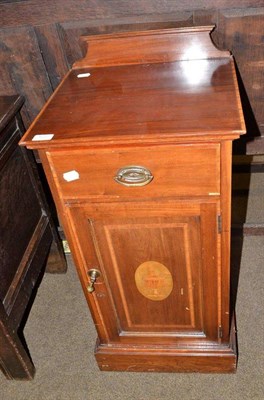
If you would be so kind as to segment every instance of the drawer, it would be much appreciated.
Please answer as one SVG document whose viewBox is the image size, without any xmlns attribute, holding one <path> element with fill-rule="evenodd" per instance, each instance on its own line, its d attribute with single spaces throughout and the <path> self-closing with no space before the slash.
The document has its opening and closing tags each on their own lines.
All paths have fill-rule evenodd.
<svg viewBox="0 0 264 400">
<path fill-rule="evenodd" d="M 117 199 L 132 198 L 153 198 L 183 196 L 206 196 L 219 194 L 220 188 L 220 144 L 209 144 L 207 145 L 185 145 L 142 147 L 127 149 L 105 149 L 89 150 L 85 149 L 63 150 L 54 150 L 47 153 L 54 180 L 62 197 L 66 199 L 78 199 L 92 197 L 109 197 Z M 118 183 L 118 179 L 132 181 L 132 187 Z M 144 175 L 141 169 L 135 167 L 146 168 L 152 176 Z M 122 182 L 130 186 L 131 182 Z M 121 170 L 122 178 L 117 172 Z"/>
</svg>

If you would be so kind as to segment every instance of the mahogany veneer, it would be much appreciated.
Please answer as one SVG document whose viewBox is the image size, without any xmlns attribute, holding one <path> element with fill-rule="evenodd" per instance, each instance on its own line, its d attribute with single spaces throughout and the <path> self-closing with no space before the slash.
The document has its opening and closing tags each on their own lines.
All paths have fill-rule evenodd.
<svg viewBox="0 0 264 400">
<path fill-rule="evenodd" d="M 88 45 L 87 55 L 75 64 L 23 138 L 21 144 L 33 149 L 38 149 L 74 258 L 80 278 L 98 333 L 95 355 L 101 370 L 233 372 L 236 367 L 236 338 L 233 318 L 234 310 L 230 310 L 230 197 L 232 141 L 245 132 L 233 59 L 229 52 L 221 52 L 215 48 L 210 39 L 211 27 L 197 27 L 86 37 L 82 39 L 84 45 Z"/>
</svg>

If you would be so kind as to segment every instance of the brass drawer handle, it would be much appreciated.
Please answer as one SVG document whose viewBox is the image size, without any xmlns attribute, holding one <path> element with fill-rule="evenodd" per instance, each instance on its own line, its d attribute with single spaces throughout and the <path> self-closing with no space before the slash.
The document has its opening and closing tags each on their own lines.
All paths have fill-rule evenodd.
<svg viewBox="0 0 264 400">
<path fill-rule="evenodd" d="M 122 185 L 130 187 L 144 186 L 148 184 L 152 181 L 153 177 L 153 176 L 150 171 L 146 168 L 142 166 L 130 165 L 132 166 L 127 166 L 120 168 L 117 172 L 115 177 L 114 178 L 116 182 Z"/>
</svg>

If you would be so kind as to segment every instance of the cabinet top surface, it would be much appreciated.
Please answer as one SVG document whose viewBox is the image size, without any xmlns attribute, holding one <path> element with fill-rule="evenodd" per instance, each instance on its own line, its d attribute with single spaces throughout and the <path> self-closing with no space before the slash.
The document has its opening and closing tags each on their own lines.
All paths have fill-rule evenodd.
<svg viewBox="0 0 264 400">
<path fill-rule="evenodd" d="M 136 141 L 161 140 L 165 138 L 210 137 L 218 136 L 226 137 L 230 136 L 237 137 L 245 131 L 233 60 L 231 56 L 215 58 L 179 59 L 175 61 L 163 62 L 147 62 L 125 65 L 87 66 L 77 67 L 71 70 L 44 109 L 23 138 L 21 143 L 33 148 L 47 147 L 45 136 L 41 136 L 41 141 L 38 135 L 54 134 L 47 146 L 69 145 L 77 142 L 94 144 L 104 142 L 115 143 L 125 143 L 129 141 Z"/>
</svg>

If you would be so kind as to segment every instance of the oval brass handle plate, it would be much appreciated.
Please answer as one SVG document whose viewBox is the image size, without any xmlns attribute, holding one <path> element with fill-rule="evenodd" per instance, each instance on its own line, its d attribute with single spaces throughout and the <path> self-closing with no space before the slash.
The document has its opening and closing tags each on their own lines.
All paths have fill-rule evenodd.
<svg viewBox="0 0 264 400">
<path fill-rule="evenodd" d="M 142 166 L 132 165 L 130 166 L 125 166 L 121 168 L 117 171 L 116 175 L 114 178 L 116 182 L 122 185 L 130 187 L 144 186 L 148 184 L 152 181 L 153 177 L 152 173 L 146 168 Z"/>
</svg>

